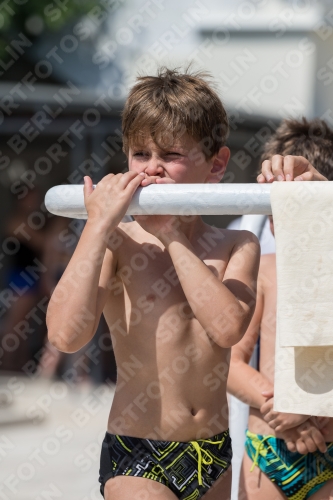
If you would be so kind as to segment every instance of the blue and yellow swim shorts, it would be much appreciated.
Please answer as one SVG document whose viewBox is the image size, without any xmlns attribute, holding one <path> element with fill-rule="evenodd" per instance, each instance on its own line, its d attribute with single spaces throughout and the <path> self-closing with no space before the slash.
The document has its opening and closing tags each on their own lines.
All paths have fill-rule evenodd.
<svg viewBox="0 0 333 500">
<path fill-rule="evenodd" d="M 153 480 L 165 485 L 181 500 L 198 500 L 210 489 L 213 484 L 230 466 L 232 457 L 231 440 L 228 429 L 212 438 L 186 442 L 173 442 L 144 439 L 106 433 L 102 446 L 99 476 L 101 494 L 104 496 L 104 487 L 107 480 L 120 475 L 141 477 Z"/>
<path fill-rule="evenodd" d="M 328 480 L 333 479 L 333 443 L 327 443 L 327 449 L 326 454 L 318 451 L 304 455 L 298 453 L 289 451 L 284 440 L 269 435 L 265 436 L 255 434 L 247 430 L 245 447 L 248 455 L 253 461 L 252 469 L 257 465 L 269 478 L 272 482 L 278 486 L 289 500 L 304 500 L 313 494 L 323 486 Z"/>
</svg>

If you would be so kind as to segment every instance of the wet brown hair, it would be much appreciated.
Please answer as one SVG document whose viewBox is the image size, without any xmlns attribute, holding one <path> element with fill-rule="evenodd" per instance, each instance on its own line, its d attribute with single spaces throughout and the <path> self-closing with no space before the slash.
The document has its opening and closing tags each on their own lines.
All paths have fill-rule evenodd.
<svg viewBox="0 0 333 500">
<path fill-rule="evenodd" d="M 319 172 L 330 180 L 333 179 L 333 132 L 324 121 L 318 118 L 311 120 L 307 120 L 304 116 L 301 120 L 287 119 L 282 122 L 275 132 L 266 143 L 261 158 L 261 163 L 265 160 L 270 160 L 274 154 L 279 154 L 284 156 L 288 155 L 304 156 Z"/>
<path fill-rule="evenodd" d="M 159 69 L 157 76 L 141 76 L 137 78 L 137 82 L 131 90 L 125 105 L 122 116 L 123 148 L 126 155 L 132 145 L 141 145 L 149 136 L 162 149 L 166 149 L 172 145 L 176 139 L 181 139 L 182 135 L 186 133 L 198 143 L 207 160 L 212 158 L 225 143 L 229 131 L 227 114 L 217 94 L 211 86 L 209 74 L 202 72 L 192 73 L 187 70 L 183 73 L 176 69 L 168 69 L 163 67 Z"/>
</svg>

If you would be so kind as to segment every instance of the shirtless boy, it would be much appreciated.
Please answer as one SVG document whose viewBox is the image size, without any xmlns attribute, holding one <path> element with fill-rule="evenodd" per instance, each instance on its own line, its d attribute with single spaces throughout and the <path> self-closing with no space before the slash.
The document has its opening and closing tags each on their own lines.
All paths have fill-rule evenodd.
<svg viewBox="0 0 333 500">
<path fill-rule="evenodd" d="M 281 500 L 287 498 L 295 500 L 328 500 L 333 498 L 333 419 L 318 419 L 305 415 L 287 414 L 273 411 L 273 391 L 274 369 L 276 298 L 276 262 L 275 253 L 261 256 L 258 280 L 258 289 L 256 309 L 249 327 L 243 338 L 232 350 L 228 389 L 231 393 L 250 405 L 250 412 L 240 484 L 239 498 L 243 500 Z M 262 157 L 263 163 L 262 172 L 258 177 L 259 182 L 278 180 L 326 180 L 333 175 L 332 151 L 333 147 L 333 133 L 324 122 L 315 119 L 311 122 L 303 121 L 285 120 L 266 144 Z M 283 158 L 279 155 L 303 155 L 312 165 L 305 174 L 301 168 L 290 170 L 290 157 Z M 259 371 L 248 365 L 252 353 L 259 339 Z M 271 229 L 274 235 L 272 216 Z"/>
<path fill-rule="evenodd" d="M 85 177 L 84 193 L 88 219 L 76 249 L 50 300 L 47 317 L 49 341 L 61 351 L 74 353 L 92 339 L 103 311 L 111 333 L 118 370 L 118 379 L 102 450 L 100 474 L 101 492 L 107 500 L 147 500 L 196 499 L 221 500 L 229 498 L 231 475 L 231 445 L 228 430 L 228 413 L 226 395 L 226 381 L 231 346 L 239 341 L 249 325 L 255 306 L 256 281 L 259 263 L 259 245 L 252 233 L 211 228 L 198 216 L 175 217 L 167 216 L 141 216 L 124 225 L 121 221 L 137 188 L 152 183 L 202 183 L 219 182 L 225 171 L 230 153 L 225 144 L 228 127 L 226 113 L 219 98 L 202 76 L 162 69 L 157 77 L 141 77 L 130 93 L 123 112 L 123 136 L 124 150 L 128 157 L 128 173 L 104 176 L 93 191 L 91 178 Z M 220 377 L 219 391 L 211 392 L 210 383 L 214 370 Z"/>
</svg>

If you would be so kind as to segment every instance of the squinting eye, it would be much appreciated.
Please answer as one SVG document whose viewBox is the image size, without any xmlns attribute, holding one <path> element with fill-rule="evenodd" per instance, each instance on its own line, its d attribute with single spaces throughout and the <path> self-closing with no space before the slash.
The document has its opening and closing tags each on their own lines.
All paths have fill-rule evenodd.
<svg viewBox="0 0 333 500">
<path fill-rule="evenodd" d="M 181 156 L 181 154 L 177 152 L 168 152 L 167 155 L 180 156 Z"/>
<path fill-rule="evenodd" d="M 136 157 L 147 157 L 148 155 L 147 153 L 141 152 L 136 152 L 138 153 L 134 153 L 133 156 Z"/>
</svg>

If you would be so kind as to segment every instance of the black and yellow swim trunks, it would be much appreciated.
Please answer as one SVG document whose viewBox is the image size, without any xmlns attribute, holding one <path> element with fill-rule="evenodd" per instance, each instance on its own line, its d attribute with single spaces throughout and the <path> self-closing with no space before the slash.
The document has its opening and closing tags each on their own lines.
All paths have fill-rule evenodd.
<svg viewBox="0 0 333 500">
<path fill-rule="evenodd" d="M 104 485 L 108 479 L 121 475 L 141 477 L 156 481 L 165 485 L 181 500 L 198 500 L 206 493 L 217 479 L 227 470 L 231 463 L 232 454 L 230 434 L 228 430 L 209 439 L 201 439 L 196 441 L 182 442 L 174 442 L 145 439 L 110 434 L 107 431 L 102 445 L 99 482 L 101 483 L 100 491 L 104 498 Z"/>
<path fill-rule="evenodd" d="M 323 486 L 328 480 L 333 479 L 333 443 L 327 443 L 327 453 L 322 453 L 319 451 L 302 455 L 297 452 L 290 452 L 287 447 L 285 441 L 270 435 L 263 436 L 247 431 L 245 447 L 248 456 L 253 460 L 252 471 L 256 465 L 265 473 L 272 482 L 278 486 L 289 500 L 306 500 Z"/>
</svg>

